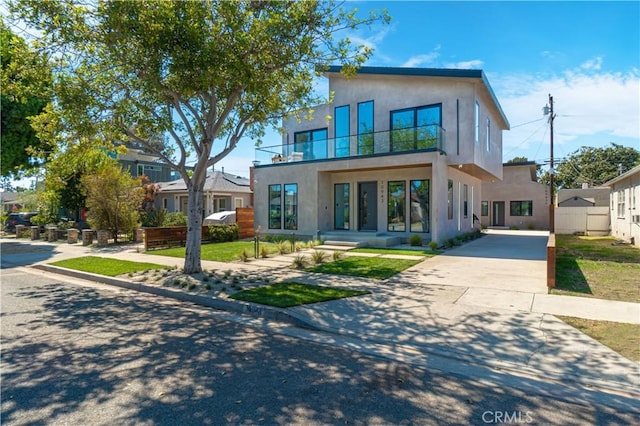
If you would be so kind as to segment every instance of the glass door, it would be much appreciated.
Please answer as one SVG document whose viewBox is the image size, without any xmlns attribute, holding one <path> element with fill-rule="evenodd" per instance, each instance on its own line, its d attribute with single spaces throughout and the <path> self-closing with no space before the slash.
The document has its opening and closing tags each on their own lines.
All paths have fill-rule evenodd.
<svg viewBox="0 0 640 426">
<path fill-rule="evenodd" d="M 376 198 L 377 182 L 363 182 L 359 183 L 358 196 L 358 214 L 359 222 L 358 224 L 359 230 L 368 231 L 377 231 L 377 200 Z"/>
<path fill-rule="evenodd" d="M 334 217 L 334 228 L 337 230 L 350 230 L 350 183 L 334 184 L 334 198 L 335 202 Z"/>
</svg>

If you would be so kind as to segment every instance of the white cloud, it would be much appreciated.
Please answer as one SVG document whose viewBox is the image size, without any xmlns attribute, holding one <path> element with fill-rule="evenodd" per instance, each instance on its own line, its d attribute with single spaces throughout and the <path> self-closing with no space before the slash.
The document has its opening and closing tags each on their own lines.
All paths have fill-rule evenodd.
<svg viewBox="0 0 640 426">
<path fill-rule="evenodd" d="M 400 66 L 403 67 L 415 67 L 427 65 L 434 65 L 435 60 L 440 56 L 439 49 L 440 51 L 440 45 L 437 45 L 431 52 L 424 54 L 415 55 L 411 57 Z"/>
<path fill-rule="evenodd" d="M 462 69 L 479 69 L 483 67 L 484 61 L 477 59 L 472 60 L 464 61 L 446 63 L 444 64 L 445 68 Z"/>
<path fill-rule="evenodd" d="M 548 144 L 548 125 L 542 114 L 542 108 L 548 101 L 549 93 L 554 97 L 554 109 L 557 116 L 554 122 L 554 142 L 558 144 L 562 154 L 568 154 L 591 142 L 599 136 L 603 146 L 611 142 L 618 142 L 618 138 L 639 148 L 640 128 L 640 70 L 633 69 L 625 73 L 597 72 L 599 60 L 591 60 L 588 70 L 569 70 L 559 75 L 546 76 L 542 75 L 489 75 L 490 80 L 503 109 L 514 129 L 503 134 L 503 150 L 507 159 L 527 150 L 534 153 L 547 149 L 539 147 Z M 546 158 L 547 154 L 543 152 L 536 158 Z M 522 126 L 518 125 L 532 121 L 536 121 Z"/>
<path fill-rule="evenodd" d="M 600 56 L 593 58 L 585 62 L 580 66 L 585 70 L 593 70 L 597 71 L 601 70 L 603 61 L 603 58 Z"/>
</svg>

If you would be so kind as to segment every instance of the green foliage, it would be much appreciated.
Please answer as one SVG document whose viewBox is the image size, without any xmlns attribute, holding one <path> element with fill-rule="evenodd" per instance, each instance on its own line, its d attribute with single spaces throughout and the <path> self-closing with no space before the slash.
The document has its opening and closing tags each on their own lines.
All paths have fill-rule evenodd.
<svg viewBox="0 0 640 426">
<path fill-rule="evenodd" d="M 2 142 L 2 150 L 0 150 L 0 172 L 2 176 L 20 178 L 24 173 L 40 166 L 41 161 L 55 145 L 48 140 L 39 138 L 31 124 L 31 118 L 41 113 L 50 100 L 51 76 L 47 58 L 28 46 L 24 40 L 11 32 L 5 25 L 4 20 L 0 20 L 0 55 L 1 71 L 0 78 L 2 90 L 0 97 L 1 120 L 0 135 Z"/>
<path fill-rule="evenodd" d="M 430 241 L 428 244 L 431 250 L 436 250 L 438 247 L 438 243 L 435 241 Z"/>
<path fill-rule="evenodd" d="M 229 242 L 237 240 L 239 237 L 239 226 L 235 223 L 233 224 L 213 225 L 209 226 L 209 236 L 211 241 L 216 243 L 225 242 Z"/>
<path fill-rule="evenodd" d="M 344 252 L 339 250 L 337 250 L 332 253 L 332 260 L 335 261 L 339 260 L 343 258 L 344 258 Z"/>
<path fill-rule="evenodd" d="M 294 258 L 292 262 L 292 266 L 297 269 L 300 269 L 305 268 L 308 262 L 307 257 L 301 254 L 297 254 Z"/>
<path fill-rule="evenodd" d="M 81 257 L 52 262 L 51 265 L 108 276 L 117 276 L 123 274 L 146 271 L 152 268 L 163 268 L 163 265 L 141 262 L 136 262 L 110 258 L 105 258 L 92 256 Z"/>
<path fill-rule="evenodd" d="M 242 291 L 230 296 L 231 298 L 255 303 L 284 308 L 305 304 L 314 303 L 366 294 L 369 292 L 311 285 L 293 282 L 284 282 Z"/>
<path fill-rule="evenodd" d="M 116 243 L 119 232 L 129 233 L 138 226 L 139 214 L 138 210 L 144 194 L 138 180 L 123 171 L 117 163 L 113 162 L 105 165 L 94 173 L 83 176 L 82 181 L 87 198 L 87 206 L 89 210 L 87 219 L 92 228 L 109 230 Z"/>
<path fill-rule="evenodd" d="M 180 212 L 171 212 L 166 214 L 161 226 L 187 226 L 187 217 L 184 213 Z"/>
<path fill-rule="evenodd" d="M 315 264 L 319 264 L 323 263 L 327 260 L 329 256 L 327 252 L 320 250 L 313 250 L 311 254 L 311 261 Z"/>
<path fill-rule="evenodd" d="M 507 161 L 507 163 L 511 164 L 520 163 L 525 163 L 529 162 L 528 158 L 523 156 L 517 156 L 512 159 Z"/>
<path fill-rule="evenodd" d="M 410 236 L 409 240 L 409 244 L 412 246 L 422 246 L 423 242 L 423 240 L 421 236 L 416 234 L 414 234 Z"/>
<path fill-rule="evenodd" d="M 207 169 L 230 153 L 242 137 L 251 137 L 259 142 L 267 127 L 280 125 L 281 117 L 288 114 L 300 116 L 322 101 L 313 91 L 316 74 L 330 64 L 342 64 L 344 74 L 351 74 L 372 55 L 372 49 L 366 45 L 354 46 L 345 31 L 390 21 L 386 12 L 365 14 L 347 10 L 331 1 L 268 2 L 258 1 L 161 1 L 153 0 L 93 2 L 58 0 L 47 1 L 15 0 L 17 17 L 42 35 L 41 50 L 58 54 L 60 69 L 56 69 L 55 90 L 57 103 L 49 113 L 49 120 L 39 122 L 41 131 L 53 137 L 63 129 L 72 134 L 92 138 L 100 134 L 107 140 L 128 140 L 159 156 L 181 174 L 194 198 L 190 224 L 200 220 L 201 192 Z M 185 261 L 185 273 L 199 272 L 200 259 L 189 255 Z M 199 253 L 200 233 L 189 233 L 187 244 L 191 253 Z M 192 174 L 183 166 L 193 152 L 198 155 Z M 156 136 L 167 134 L 169 141 Z M 57 123 L 47 129 L 45 123 Z"/>
<path fill-rule="evenodd" d="M 611 143 L 611 146 L 601 148 L 595 147 L 583 147 L 569 155 L 564 161 L 560 161 L 555 167 L 556 173 L 554 179 L 556 188 L 580 188 L 583 182 L 595 186 L 600 185 L 618 176 L 621 165 L 623 173 L 640 164 L 640 151 L 633 148 Z M 548 184 L 550 179 L 547 171 L 541 178 L 542 183 Z"/>
<path fill-rule="evenodd" d="M 366 257 L 350 256 L 334 262 L 320 264 L 309 268 L 308 271 L 329 274 L 334 274 L 379 279 L 387 279 L 400 272 L 420 262 L 421 260 L 396 259 L 375 257 L 376 258 Z"/>
<path fill-rule="evenodd" d="M 167 221 L 168 215 L 168 211 L 165 209 L 161 209 L 157 210 L 144 211 L 141 215 L 141 225 L 144 227 L 159 227 L 163 226 Z M 185 218 L 186 221 L 186 215 Z"/>
</svg>

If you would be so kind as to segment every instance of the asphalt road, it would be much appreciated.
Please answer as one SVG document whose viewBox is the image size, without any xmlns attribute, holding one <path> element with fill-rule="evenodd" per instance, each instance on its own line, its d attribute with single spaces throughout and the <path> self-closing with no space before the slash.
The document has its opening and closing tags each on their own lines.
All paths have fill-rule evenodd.
<svg viewBox="0 0 640 426">
<path fill-rule="evenodd" d="M 527 394 L 504 386 L 499 387 L 437 371 L 429 371 L 281 334 L 274 323 L 250 324 L 239 317 L 237 321 L 227 321 L 228 314 L 151 296 L 18 268 L 4 268 L 1 277 L 1 425 L 67 424 L 72 425 L 107 425 L 332 424 L 495 424 L 499 423 L 580 425 L 639 424 L 638 416 L 602 407 L 585 406 Z"/>
</svg>

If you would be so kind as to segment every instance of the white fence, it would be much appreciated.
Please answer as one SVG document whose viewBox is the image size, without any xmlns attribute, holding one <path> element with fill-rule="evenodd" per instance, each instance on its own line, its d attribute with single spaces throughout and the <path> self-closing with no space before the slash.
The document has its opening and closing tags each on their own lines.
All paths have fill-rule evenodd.
<svg viewBox="0 0 640 426">
<path fill-rule="evenodd" d="M 555 209 L 555 232 L 558 234 L 574 234 L 578 233 L 586 235 L 609 235 L 610 229 L 610 214 L 609 207 L 600 207 L 559 207 Z"/>
</svg>

